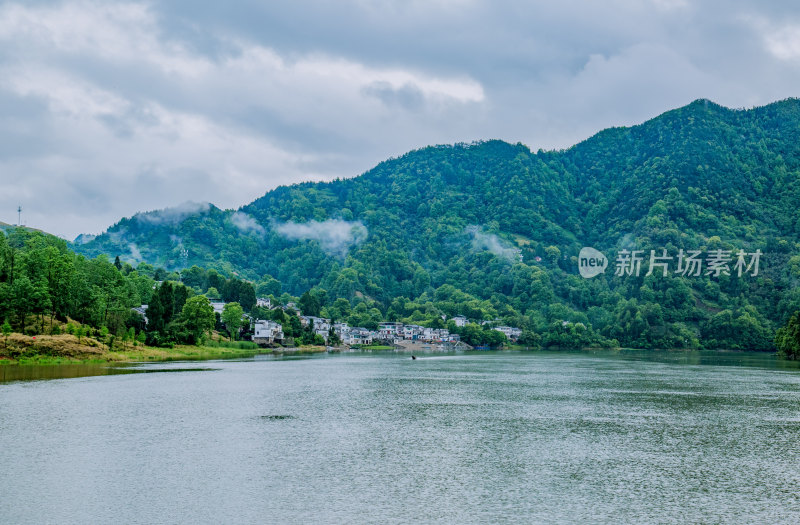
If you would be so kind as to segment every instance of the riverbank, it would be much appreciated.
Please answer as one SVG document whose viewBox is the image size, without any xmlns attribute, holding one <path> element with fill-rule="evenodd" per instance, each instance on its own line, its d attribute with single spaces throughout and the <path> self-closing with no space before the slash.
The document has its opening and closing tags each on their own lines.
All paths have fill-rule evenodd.
<svg viewBox="0 0 800 525">
<path fill-rule="evenodd" d="M 83 337 L 79 340 L 76 336 L 67 334 L 55 335 L 29 336 L 13 333 L 6 339 L 0 339 L 0 365 L 33 364 L 51 364 L 151 362 L 166 361 L 191 360 L 231 359 L 266 354 L 281 354 L 286 355 L 320 353 L 326 351 L 325 347 L 315 346 L 292 348 L 276 348 L 244 347 L 234 344 L 227 346 L 218 343 L 213 346 L 197 346 L 179 345 L 172 348 L 161 348 L 119 343 L 112 349 L 93 338 Z"/>
</svg>

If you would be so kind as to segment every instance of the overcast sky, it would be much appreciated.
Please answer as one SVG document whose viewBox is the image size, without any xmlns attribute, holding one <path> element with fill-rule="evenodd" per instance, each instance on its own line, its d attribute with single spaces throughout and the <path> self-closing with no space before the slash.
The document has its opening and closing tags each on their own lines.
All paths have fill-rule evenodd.
<svg viewBox="0 0 800 525">
<path fill-rule="evenodd" d="M 794 1 L 587 0 L 558 2 L 457 0 L 264 1 L 60 2 L 29 1 L 0 3 L 0 222 L 17 223 L 17 205 L 23 205 L 22 223 L 71 239 L 80 233 L 99 233 L 124 216 L 196 200 L 236 209 L 281 184 L 359 175 L 382 160 L 426 145 L 496 138 L 527 144 L 532 150 L 568 147 L 606 127 L 635 124 L 701 97 L 732 107 L 751 107 L 800 94 L 800 9 Z"/>
</svg>

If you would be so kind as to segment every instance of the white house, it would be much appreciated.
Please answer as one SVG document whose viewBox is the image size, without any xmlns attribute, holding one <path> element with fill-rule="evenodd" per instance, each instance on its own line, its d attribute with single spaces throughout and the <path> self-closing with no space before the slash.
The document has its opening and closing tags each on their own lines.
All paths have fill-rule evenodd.
<svg viewBox="0 0 800 525">
<path fill-rule="evenodd" d="M 343 341 L 349 345 L 356 345 L 354 344 L 366 345 L 371 344 L 373 340 L 373 335 L 374 333 L 364 328 L 356 327 L 355 328 L 351 328 L 347 335 L 348 335 L 347 339 Z"/>
<path fill-rule="evenodd" d="M 215 313 L 222 314 L 225 304 L 224 302 L 218 301 L 211 301 L 210 303 Z"/>
<path fill-rule="evenodd" d="M 498 326 L 493 329 L 503 333 L 508 339 L 512 341 L 516 341 L 522 333 L 522 330 L 518 328 L 505 326 Z"/>
<path fill-rule="evenodd" d="M 271 299 L 267 297 L 268 298 L 257 298 L 256 301 L 256 306 L 265 308 L 269 309 L 273 308 L 271 306 Z"/>
<path fill-rule="evenodd" d="M 350 332 L 350 326 L 345 322 L 341 322 L 333 324 L 334 331 L 339 338 L 342 342 L 346 342 Z"/>
<path fill-rule="evenodd" d="M 402 331 L 402 335 L 404 339 L 409 340 L 414 340 L 421 339 L 423 335 L 424 331 L 424 327 L 417 325 L 404 325 Z"/>
<path fill-rule="evenodd" d="M 301 321 L 301 325 L 305 327 L 311 322 L 313 322 L 313 327 L 316 332 L 324 331 L 327 338 L 327 334 L 331 326 L 331 322 L 330 319 L 323 318 L 312 316 L 300 316 Z"/>
<path fill-rule="evenodd" d="M 143 304 L 139 307 L 135 307 L 131 309 L 138 313 L 143 317 L 146 326 L 148 322 L 148 319 L 146 313 L 148 306 L 147 304 Z"/>
<path fill-rule="evenodd" d="M 382 338 L 391 339 L 398 335 L 402 335 L 403 324 L 398 322 L 384 322 L 379 324 L 379 333 Z"/>
<path fill-rule="evenodd" d="M 282 342 L 284 338 L 282 327 L 279 323 L 269 320 L 256 320 L 254 324 L 253 341 L 259 344 L 271 344 L 275 342 Z"/>
<path fill-rule="evenodd" d="M 452 319 L 457 327 L 462 327 L 466 326 L 467 322 L 468 322 L 466 317 L 461 315 L 459 315 L 452 318 Z"/>
</svg>

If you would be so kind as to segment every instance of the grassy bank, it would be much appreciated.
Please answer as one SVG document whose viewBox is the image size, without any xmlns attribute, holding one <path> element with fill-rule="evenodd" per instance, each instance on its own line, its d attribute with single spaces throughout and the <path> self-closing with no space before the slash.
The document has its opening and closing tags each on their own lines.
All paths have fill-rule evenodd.
<svg viewBox="0 0 800 525">
<path fill-rule="evenodd" d="M 116 362 L 143 362 L 189 360 L 231 359 L 271 353 L 290 354 L 325 352 L 325 347 L 283 348 L 279 349 L 263 348 L 249 342 L 209 341 L 208 345 L 198 346 L 179 345 L 172 348 L 160 348 L 128 344 L 119 344 L 112 348 L 92 338 L 82 337 L 79 341 L 76 336 L 67 334 L 55 335 L 29 336 L 13 333 L 7 339 L 0 337 L 0 365 L 9 364 L 62 364 Z"/>
</svg>

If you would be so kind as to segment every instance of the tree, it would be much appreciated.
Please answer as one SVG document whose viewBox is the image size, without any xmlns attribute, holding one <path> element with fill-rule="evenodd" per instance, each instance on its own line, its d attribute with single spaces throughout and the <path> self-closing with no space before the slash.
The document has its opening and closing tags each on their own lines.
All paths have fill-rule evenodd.
<svg viewBox="0 0 800 525">
<path fill-rule="evenodd" d="M 85 326 L 83 325 L 82 325 L 77 328 L 76 333 L 77 338 L 79 344 L 82 338 L 82 337 L 86 336 L 87 331 Z"/>
<path fill-rule="evenodd" d="M 217 290 L 221 290 L 225 284 L 225 280 L 215 269 L 211 269 L 207 271 L 206 282 L 209 288 L 213 288 Z"/>
<path fill-rule="evenodd" d="M 561 258 L 561 252 L 559 248 L 551 245 L 545 248 L 546 257 L 552 266 L 556 266 Z"/>
<path fill-rule="evenodd" d="M 216 321 L 213 308 L 207 298 L 203 296 L 195 296 L 186 300 L 180 315 L 180 319 L 186 328 L 192 335 L 196 344 L 200 343 L 205 333 L 210 333 L 214 328 Z"/>
<path fill-rule="evenodd" d="M 527 330 L 523 330 L 522 335 L 517 339 L 518 344 L 534 348 L 539 348 L 540 346 L 541 336 L 534 332 Z"/>
<path fill-rule="evenodd" d="M 309 291 L 305 291 L 299 299 L 298 305 L 305 316 L 319 316 L 320 314 L 321 305 L 317 296 Z"/>
<path fill-rule="evenodd" d="M 251 311 L 256 304 L 256 295 L 255 290 L 252 284 L 248 282 L 240 281 L 238 286 L 239 288 L 238 301 L 245 311 Z"/>
<path fill-rule="evenodd" d="M 232 302 L 224 305 L 221 317 L 222 321 L 225 325 L 230 335 L 231 341 L 238 334 L 239 330 L 243 324 L 244 309 L 238 303 Z"/>
<path fill-rule="evenodd" d="M 147 327 L 149 332 L 162 332 L 166 325 L 165 317 L 167 317 L 171 311 L 171 288 L 168 294 L 166 292 L 167 288 L 172 286 L 168 283 L 162 283 L 153 293 L 147 309 Z M 169 294 L 170 301 L 165 305 L 165 300 Z"/>
<path fill-rule="evenodd" d="M 299 337 L 302 332 L 302 324 L 300 319 L 297 315 L 293 314 L 288 314 L 284 317 L 286 317 L 287 322 L 282 325 L 284 332 L 285 336 L 290 337 Z"/>
<path fill-rule="evenodd" d="M 337 346 L 341 344 L 342 342 L 340 338 L 336 332 L 335 331 L 333 326 L 331 326 L 328 333 L 328 339 L 327 343 L 332 346 Z"/>
<path fill-rule="evenodd" d="M 101 342 L 108 343 L 107 339 L 109 334 L 109 330 L 106 326 L 102 326 L 100 329 L 100 333 L 99 333 L 101 340 Z"/>
<path fill-rule="evenodd" d="M 17 319 L 16 323 L 22 333 L 25 333 L 26 319 L 33 306 L 33 298 L 35 290 L 33 285 L 26 275 L 15 280 L 12 286 L 12 306 L 16 313 Z"/>
<path fill-rule="evenodd" d="M 7 348 L 7 340 L 12 331 L 12 328 L 7 319 L 6 319 L 3 324 L 1 328 L 5 341 L 4 342 L 4 348 L 8 349 Z"/>
<path fill-rule="evenodd" d="M 778 330 L 775 339 L 775 344 L 778 349 L 779 355 L 787 359 L 795 360 L 800 359 L 800 311 L 797 311 L 788 321 L 786 325 Z"/>
<path fill-rule="evenodd" d="M 269 275 L 265 275 L 259 283 L 256 290 L 259 296 L 263 297 L 271 295 L 276 297 L 281 294 L 281 285 L 279 281 Z"/>
<path fill-rule="evenodd" d="M 191 266 L 193 267 L 182 270 L 181 275 L 182 282 L 187 286 L 198 289 L 202 292 L 202 291 L 206 290 L 207 282 L 207 275 L 205 270 L 195 265 Z"/>
<path fill-rule="evenodd" d="M 184 305 L 189 296 L 189 292 L 187 287 L 181 284 L 176 284 L 173 288 L 173 304 L 172 317 L 173 319 L 179 315 L 182 311 Z"/>
</svg>

